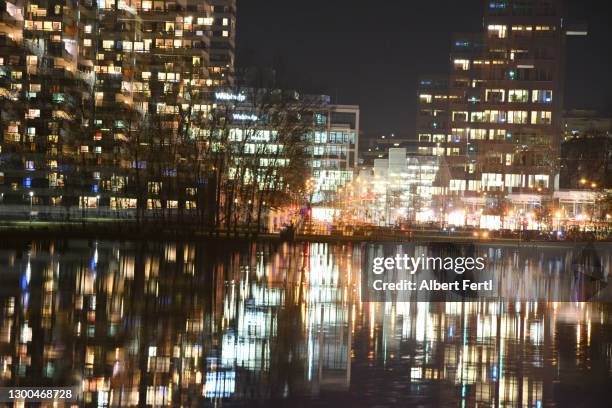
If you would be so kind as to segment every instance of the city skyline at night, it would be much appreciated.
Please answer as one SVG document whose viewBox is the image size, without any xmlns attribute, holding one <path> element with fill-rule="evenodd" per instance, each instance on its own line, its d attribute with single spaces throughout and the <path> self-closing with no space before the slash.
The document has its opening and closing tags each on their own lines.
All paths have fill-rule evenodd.
<svg viewBox="0 0 612 408">
<path fill-rule="evenodd" d="M 612 90 L 611 15 L 606 4 L 593 0 L 454 0 L 369 3 L 343 0 L 0 0 L 0 408 L 245 407 L 481 407 L 564 408 L 609 406 L 612 387 Z"/>
<path fill-rule="evenodd" d="M 416 102 L 413 97 L 417 92 L 417 79 L 420 75 L 432 73 L 445 74 L 448 69 L 448 58 L 452 44 L 451 33 L 477 33 L 483 31 L 483 11 L 487 2 L 481 0 L 429 2 L 396 2 L 391 5 L 378 7 L 346 0 L 329 1 L 317 0 L 304 9 L 296 8 L 293 1 L 272 0 L 265 2 L 246 2 L 239 4 L 238 49 L 237 66 L 242 67 L 252 65 L 274 65 L 278 67 L 285 81 L 292 87 L 301 86 L 310 91 L 326 93 L 338 99 L 337 103 L 357 104 L 361 106 L 364 135 L 369 139 L 393 133 L 402 137 L 411 137 L 416 124 L 412 112 L 416 112 Z M 588 24 L 589 37 L 569 40 L 567 46 L 567 72 L 565 88 L 566 100 L 565 109 L 594 109 L 605 115 L 612 115 L 612 81 L 608 73 L 612 68 L 608 42 L 610 35 L 610 15 L 607 3 L 594 0 L 568 1 L 568 16 L 573 20 Z"/>
</svg>

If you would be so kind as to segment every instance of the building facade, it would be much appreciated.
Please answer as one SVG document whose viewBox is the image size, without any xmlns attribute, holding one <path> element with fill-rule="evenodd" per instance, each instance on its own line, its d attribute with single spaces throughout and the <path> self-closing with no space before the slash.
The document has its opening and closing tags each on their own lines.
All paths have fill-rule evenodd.
<svg viewBox="0 0 612 408">
<path fill-rule="evenodd" d="M 154 178 L 162 179 L 175 173 L 176 169 L 157 163 L 143 158 L 143 151 L 154 145 L 165 151 L 210 111 L 212 88 L 233 82 L 236 15 L 235 0 L 169 2 L 148 0 L 83 2 L 63 1 L 44 4 L 9 0 L 3 1 L 0 19 L 0 98 L 1 123 L 0 191 L 3 204 L 90 207 L 133 208 L 139 195 L 154 207 L 158 181 L 139 181 L 142 170 L 156 168 Z M 181 152 L 176 152 L 178 161 L 189 158 Z"/>
<path fill-rule="evenodd" d="M 272 166 L 293 166 L 289 154 L 290 146 L 283 144 L 282 138 L 291 134 L 302 139 L 302 147 L 307 173 L 304 178 L 308 181 L 310 193 L 306 200 L 313 204 L 330 203 L 337 197 L 337 191 L 353 180 L 354 174 L 358 164 L 360 111 L 357 105 L 335 105 L 328 95 L 302 95 L 294 91 L 288 91 L 232 87 L 215 92 L 216 110 L 230 109 L 230 132 L 240 132 L 242 136 L 234 141 L 245 143 L 249 148 L 244 151 L 251 155 L 275 156 L 278 151 L 284 155 L 269 162 Z M 270 120 L 271 112 L 280 110 L 292 112 L 302 117 L 300 126 L 287 125 L 284 120 Z M 275 148 L 271 155 L 269 151 L 271 147 Z"/>
<path fill-rule="evenodd" d="M 440 194 L 440 189 L 435 184 L 440 175 L 440 157 L 409 154 L 406 148 L 389 148 L 384 159 L 374 159 L 374 166 L 361 166 L 358 177 L 348 187 L 344 193 L 345 197 L 347 217 L 357 222 L 362 222 L 381 226 L 396 225 L 400 223 L 433 220 L 434 212 L 433 208 L 435 195 Z"/>
<path fill-rule="evenodd" d="M 447 82 L 444 76 L 420 79 L 418 94 L 417 136 L 421 153 L 445 156 L 451 173 L 449 193 L 459 196 L 475 196 L 486 192 L 490 197 L 513 193 L 550 194 L 558 183 L 565 58 L 565 39 L 567 32 L 564 1 L 541 0 L 485 1 L 484 33 L 453 35 L 450 72 Z"/>
<path fill-rule="evenodd" d="M 310 137 L 311 151 L 311 162 L 314 193 L 312 197 L 312 203 L 329 203 L 336 199 L 338 190 L 353 180 L 354 174 L 358 166 L 360 121 L 360 111 L 358 106 L 352 105 L 330 105 L 322 107 L 315 120 L 315 130 Z"/>
</svg>

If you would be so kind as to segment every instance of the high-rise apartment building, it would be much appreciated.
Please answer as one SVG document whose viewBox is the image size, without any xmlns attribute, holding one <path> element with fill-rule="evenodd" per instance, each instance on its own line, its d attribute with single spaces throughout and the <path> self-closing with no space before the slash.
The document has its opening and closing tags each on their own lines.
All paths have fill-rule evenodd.
<svg viewBox="0 0 612 408">
<path fill-rule="evenodd" d="M 235 80 L 234 66 L 236 42 L 235 34 L 236 20 L 236 0 L 210 0 L 214 18 L 211 36 L 210 53 L 211 77 L 215 85 L 219 85 L 228 83 L 233 84 Z"/>
<path fill-rule="evenodd" d="M 180 133 L 186 134 L 198 126 L 196 120 L 212 108 L 211 90 L 217 86 L 232 83 L 233 77 L 236 0 L 169 1 L 141 0 L 60 1 L 54 2 L 3 0 L 0 4 L 0 99 L 1 122 L 0 192 L 4 204 L 34 203 L 46 205 L 132 207 L 138 195 L 143 195 L 139 173 L 146 167 L 160 179 L 176 174 L 175 167 L 145 161 L 138 153 L 155 145 L 167 153 Z M 145 186 L 145 195 L 158 191 L 154 180 L 152 185 Z M 174 152 L 174 159 L 180 163 L 180 152 Z"/>
<path fill-rule="evenodd" d="M 423 155 L 445 155 L 446 145 L 448 136 L 449 116 L 449 77 L 446 73 L 437 75 L 420 76 L 417 86 L 418 100 L 418 108 L 416 120 L 417 153 Z"/>
<path fill-rule="evenodd" d="M 445 78 L 422 78 L 419 83 L 417 129 L 418 151 L 424 154 L 444 155 L 450 170 L 449 193 L 468 196 L 488 192 L 490 197 L 505 193 L 550 193 L 558 181 L 565 60 L 565 37 L 568 33 L 565 24 L 565 4 L 564 0 L 488 0 L 484 4 L 484 33 L 472 34 L 457 34 L 453 37 L 446 104 L 436 104 L 436 95 L 443 101 L 445 96 Z"/>
</svg>

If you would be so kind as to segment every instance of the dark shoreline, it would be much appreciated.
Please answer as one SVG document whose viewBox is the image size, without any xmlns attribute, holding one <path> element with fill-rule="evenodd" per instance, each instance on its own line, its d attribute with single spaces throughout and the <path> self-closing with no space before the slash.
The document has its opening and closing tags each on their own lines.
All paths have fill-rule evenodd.
<svg viewBox="0 0 612 408">
<path fill-rule="evenodd" d="M 280 243 L 288 241 L 275 234 L 249 231 L 213 231 L 199 230 L 192 225 L 162 224 L 145 223 L 140 225 L 132 222 L 116 223 L 103 222 L 99 223 L 47 223 L 35 222 L 31 223 L 27 222 L 8 222 L 0 223 L 0 240 L 12 240 L 89 239 L 128 241 L 152 241 L 181 240 L 246 243 L 255 241 Z M 296 235 L 292 241 L 297 242 L 343 243 L 412 242 L 422 243 L 435 242 L 447 242 L 482 245 L 545 247 L 570 247 L 577 244 L 589 242 L 566 240 L 562 241 L 526 240 L 511 238 L 500 238 L 476 239 L 470 236 L 450 235 L 446 233 L 424 232 L 415 231 L 414 235 L 409 238 L 405 238 L 390 236 L 372 236 L 368 237 L 358 236 L 326 235 Z M 606 243 L 611 241 L 594 241 L 598 243 Z"/>
</svg>

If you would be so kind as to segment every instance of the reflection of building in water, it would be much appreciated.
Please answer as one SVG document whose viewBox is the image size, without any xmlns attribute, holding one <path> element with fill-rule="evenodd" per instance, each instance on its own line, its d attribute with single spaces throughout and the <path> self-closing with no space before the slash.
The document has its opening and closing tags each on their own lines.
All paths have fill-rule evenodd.
<svg viewBox="0 0 612 408">
<path fill-rule="evenodd" d="M 323 244 L 311 244 L 307 253 L 308 267 L 308 290 L 304 307 L 305 321 L 307 357 L 306 372 L 306 379 L 313 382 L 313 393 L 320 388 L 332 388 L 336 390 L 342 389 L 347 390 L 350 384 L 350 361 L 349 357 L 351 346 L 350 314 L 354 295 L 351 289 L 352 259 L 337 252 L 339 249 Z"/>
<path fill-rule="evenodd" d="M 3 267 L 2 286 L 6 289 L 2 296 L 2 376 L 5 384 L 34 385 L 77 385 L 83 388 L 85 403 L 99 406 L 148 404 L 165 405 L 201 393 L 203 369 L 201 365 L 204 347 L 204 298 L 189 287 L 194 280 L 194 246 L 179 247 L 168 245 L 157 255 L 146 256 L 129 246 L 70 242 L 59 247 L 51 246 L 4 252 L 2 258 L 9 261 Z"/>
<path fill-rule="evenodd" d="M 329 254 L 327 245 L 314 245 L 302 247 L 282 246 L 269 264 L 262 261 L 268 254 L 254 252 L 249 260 L 231 265 L 229 273 L 237 279 L 231 279 L 224 294 L 223 319 L 225 328 L 222 337 L 220 365 L 219 369 L 228 372 L 236 371 L 239 384 L 231 393 L 241 397 L 286 395 L 295 391 L 317 394 L 321 388 L 341 385 L 344 389 L 348 388 L 350 376 L 349 352 L 351 340 L 348 321 L 350 296 L 354 296 L 348 289 L 351 268 L 345 269 L 343 263 L 348 258 Z M 275 377 L 283 374 L 288 377 L 284 384 L 275 387 L 272 383 Z M 220 383 L 216 378 L 212 381 L 216 390 Z M 224 386 L 235 384 L 225 381 Z"/>
<path fill-rule="evenodd" d="M 402 375 L 394 386 L 407 387 L 407 395 L 435 398 L 444 406 L 460 398 L 465 406 L 554 406 L 553 386 L 564 373 L 585 370 L 610 370 L 610 359 L 600 350 L 608 350 L 612 341 L 606 333 L 608 312 L 599 304 L 558 304 L 477 302 L 471 303 L 359 303 L 360 248 L 318 244 L 250 246 L 223 253 L 210 244 L 126 244 L 69 241 L 0 251 L 0 385 L 81 385 L 87 406 L 199 406 L 228 398 L 233 400 L 322 395 L 326 390 L 345 391 L 349 395 L 365 396 L 377 378 L 359 378 L 359 364 L 366 362 L 369 371 L 381 365 L 387 374 Z M 532 281 L 538 273 L 559 273 L 552 259 L 532 262 L 522 276 Z M 370 394 L 382 399 L 385 389 L 376 388 Z M 514 266 L 526 262 L 516 258 Z"/>
<path fill-rule="evenodd" d="M 556 341 L 557 331 L 556 325 L 557 309 L 555 305 L 539 305 L 533 302 L 510 304 L 477 302 L 471 303 L 441 303 L 416 302 L 412 303 L 370 303 L 373 327 L 378 327 L 380 331 L 370 330 L 373 337 L 377 332 L 380 337 L 372 339 L 370 350 L 383 350 L 383 359 L 389 367 L 409 371 L 411 382 L 424 385 L 442 381 L 457 385 L 463 406 L 488 405 L 496 401 L 498 406 L 540 406 L 552 396 L 552 389 L 545 389 L 543 373 L 557 370 L 559 362 L 556 348 L 551 346 Z M 579 348 L 590 342 L 590 327 L 589 313 L 583 305 L 577 316 Z M 528 365 L 523 367 L 523 358 L 530 360 Z M 586 334 L 589 339 L 580 339 Z"/>
</svg>

